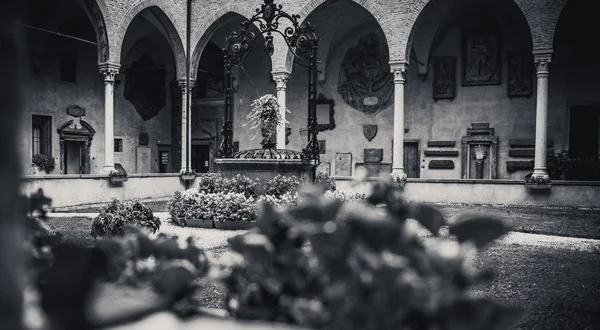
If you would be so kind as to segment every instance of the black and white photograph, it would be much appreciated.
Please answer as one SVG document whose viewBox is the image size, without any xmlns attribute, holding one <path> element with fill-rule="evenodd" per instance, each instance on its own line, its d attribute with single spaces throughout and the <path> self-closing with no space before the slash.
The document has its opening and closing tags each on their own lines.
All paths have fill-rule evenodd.
<svg viewBox="0 0 600 330">
<path fill-rule="evenodd" d="M 3 145 L 0 173 L 0 330 L 600 330 L 600 63 L 595 40 L 600 29 L 599 0 L 0 0 L 0 139 Z"/>
</svg>

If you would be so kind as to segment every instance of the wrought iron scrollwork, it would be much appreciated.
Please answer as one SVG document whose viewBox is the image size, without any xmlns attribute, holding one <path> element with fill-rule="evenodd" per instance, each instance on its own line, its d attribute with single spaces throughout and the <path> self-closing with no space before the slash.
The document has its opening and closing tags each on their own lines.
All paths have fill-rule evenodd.
<svg viewBox="0 0 600 330">
<path fill-rule="evenodd" d="M 282 5 L 276 5 L 273 0 L 264 0 L 264 3 L 249 20 L 243 22 L 239 33 L 235 32 L 226 39 L 228 45 L 223 49 L 225 64 L 225 120 L 223 128 L 223 141 L 219 150 L 219 158 L 231 158 L 233 154 L 233 147 L 232 143 L 233 137 L 232 123 L 233 113 L 233 80 L 231 68 L 235 65 L 240 65 L 245 61 L 257 38 L 257 34 L 249 30 L 252 26 L 256 26 L 260 34 L 264 36 L 266 53 L 270 56 L 274 54 L 273 34 L 277 33 L 281 35 L 295 57 L 309 61 L 308 126 L 309 137 L 307 147 L 302 152 L 302 157 L 309 160 L 319 161 L 319 154 L 317 136 L 318 132 L 316 119 L 317 54 L 318 40 L 314 32 L 316 28 L 308 22 L 301 26 L 299 22 L 300 15 L 291 15 L 282 10 Z M 291 25 L 280 31 L 279 28 L 286 19 Z"/>
</svg>

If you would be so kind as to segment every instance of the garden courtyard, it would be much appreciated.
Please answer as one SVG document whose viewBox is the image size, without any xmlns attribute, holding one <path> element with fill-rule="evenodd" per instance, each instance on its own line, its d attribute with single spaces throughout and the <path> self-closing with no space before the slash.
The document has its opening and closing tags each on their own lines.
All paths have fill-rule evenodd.
<svg viewBox="0 0 600 330">
<path fill-rule="evenodd" d="M 600 329 L 600 276 L 600 210 L 456 205 L 435 205 L 452 223 L 458 215 L 465 212 L 484 214 L 498 217 L 509 223 L 514 230 L 481 252 L 477 260 L 477 266 L 491 266 L 498 276 L 489 284 L 471 289 L 474 296 L 487 296 L 503 304 L 523 306 L 527 312 L 514 329 Z M 161 221 L 160 233 L 178 236 L 182 241 L 191 236 L 197 238 L 197 246 L 206 249 L 209 257 L 218 260 L 227 252 L 231 251 L 227 239 L 245 232 L 245 230 L 228 230 L 182 227 L 173 224 L 167 211 L 167 200 L 154 200 L 144 202 Z M 90 235 L 90 226 L 100 207 L 90 207 L 83 209 L 61 210 L 50 215 L 49 224 L 64 235 L 64 241 L 85 245 L 94 245 L 94 240 Z M 222 309 L 225 291 L 221 285 L 202 279 L 203 290 L 201 306 Z M 181 323 L 167 313 L 161 318 L 156 316 L 148 318 L 128 327 L 117 329 L 143 329 L 144 324 L 164 321 L 170 324 Z M 424 230 L 421 235 L 428 236 Z"/>
</svg>

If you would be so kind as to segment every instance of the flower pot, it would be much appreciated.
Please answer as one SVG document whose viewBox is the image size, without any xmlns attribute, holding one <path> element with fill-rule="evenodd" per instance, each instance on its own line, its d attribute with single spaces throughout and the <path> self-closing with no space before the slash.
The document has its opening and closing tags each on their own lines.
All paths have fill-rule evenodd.
<svg viewBox="0 0 600 330">
<path fill-rule="evenodd" d="M 175 217 L 171 217 L 172 221 L 179 226 L 186 226 L 185 216 L 176 216 Z"/>
<path fill-rule="evenodd" d="M 214 222 L 211 220 L 196 219 L 190 218 L 185 218 L 184 222 L 186 227 L 206 228 L 214 228 Z"/>
<path fill-rule="evenodd" d="M 124 182 L 128 180 L 128 178 L 126 177 L 110 177 L 110 182 L 115 183 L 120 182 Z"/>
<path fill-rule="evenodd" d="M 215 221 L 214 224 L 216 229 L 233 230 L 245 230 L 250 229 L 256 226 L 256 221 Z"/>
<path fill-rule="evenodd" d="M 190 181 L 195 179 L 196 178 L 196 174 L 194 173 L 189 173 L 187 174 L 181 174 L 181 179 L 186 181 Z"/>
</svg>

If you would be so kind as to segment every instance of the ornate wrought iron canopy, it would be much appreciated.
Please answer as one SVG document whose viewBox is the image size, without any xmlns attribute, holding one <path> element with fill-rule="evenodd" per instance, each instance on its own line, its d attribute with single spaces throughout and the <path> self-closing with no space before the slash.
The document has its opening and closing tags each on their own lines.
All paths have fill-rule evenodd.
<svg viewBox="0 0 600 330">
<path fill-rule="evenodd" d="M 317 59 L 318 39 L 314 33 L 315 27 L 308 22 L 301 26 L 299 22 L 300 15 L 291 15 L 282 10 L 282 5 L 276 5 L 273 0 L 266 0 L 250 19 L 241 24 L 241 31 L 232 33 L 227 39 L 227 46 L 223 49 L 225 66 L 225 121 L 223 127 L 223 133 L 224 139 L 219 150 L 219 158 L 233 158 L 232 138 L 233 134 L 232 120 L 233 116 L 233 86 L 232 67 L 243 63 L 248 56 L 256 40 L 258 35 L 250 30 L 252 26 L 256 26 L 260 35 L 264 36 L 266 53 L 271 57 L 274 52 L 274 46 L 273 42 L 274 34 L 280 34 L 296 58 L 308 60 L 309 77 L 308 88 L 308 129 L 309 133 L 307 146 L 301 153 L 302 159 L 319 161 L 319 151 L 317 138 L 318 130 L 316 115 L 317 83 Z M 279 29 L 286 21 L 291 23 L 281 31 Z"/>
</svg>

